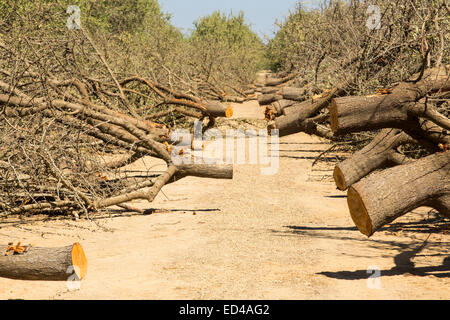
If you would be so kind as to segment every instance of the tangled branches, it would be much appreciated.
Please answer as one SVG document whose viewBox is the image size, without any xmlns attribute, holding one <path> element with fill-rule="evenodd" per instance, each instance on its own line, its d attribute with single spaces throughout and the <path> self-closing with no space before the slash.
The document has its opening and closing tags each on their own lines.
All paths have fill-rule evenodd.
<svg viewBox="0 0 450 320">
<path fill-rule="evenodd" d="M 13 12 L 14 21 L 0 38 L 0 217 L 15 214 L 23 215 L 36 213 L 85 215 L 117 205 L 122 206 L 127 202 L 137 199 L 153 200 L 164 185 L 189 175 L 216 178 L 232 178 L 233 166 L 219 165 L 174 165 L 169 146 L 172 123 L 164 123 L 163 112 L 193 119 L 209 118 L 212 125 L 216 116 L 230 116 L 232 111 L 220 103 L 182 91 L 142 76 L 120 74 L 109 64 L 107 56 L 112 52 L 102 50 L 86 29 L 75 31 L 66 30 L 64 25 L 48 28 L 43 23 L 53 7 L 36 7 L 42 12 Z M 158 172 L 151 167 L 140 176 L 132 175 L 122 168 L 145 157 L 152 157 L 160 159 Z M 62 19 L 64 11 L 56 10 Z M 10 16 L 2 18 L 12 21 Z M 7 25 L 4 19 L 0 25 Z"/>
</svg>

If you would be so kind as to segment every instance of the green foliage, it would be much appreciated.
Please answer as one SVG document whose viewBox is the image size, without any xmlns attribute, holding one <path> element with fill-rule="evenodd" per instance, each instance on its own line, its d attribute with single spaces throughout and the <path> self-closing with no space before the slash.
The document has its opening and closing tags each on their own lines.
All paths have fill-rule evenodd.
<svg viewBox="0 0 450 320">
<path fill-rule="evenodd" d="M 84 33 L 90 35 L 95 45 L 103 54 L 110 67 L 119 78 L 137 74 L 184 91 L 189 91 L 195 94 L 212 94 L 218 98 L 224 92 L 232 95 L 239 94 L 232 88 L 240 87 L 253 81 L 256 71 L 267 67 L 266 47 L 261 40 L 245 22 L 244 13 L 226 15 L 217 11 L 194 22 L 195 29 L 190 36 L 185 36 L 171 24 L 170 15 L 162 12 L 158 0 L 0 0 L 0 38 L 3 32 L 16 41 L 12 43 L 28 51 L 25 41 L 20 43 L 22 38 L 45 39 L 42 49 L 53 59 L 67 57 L 65 52 L 73 52 L 71 61 L 65 67 L 67 72 L 100 75 L 108 77 L 93 48 L 86 40 Z M 80 6 L 82 30 L 68 30 L 66 23 L 70 15 L 66 9 L 71 5 Z"/>
<path fill-rule="evenodd" d="M 168 17 L 163 14 L 157 1 L 153 0 L 98 0 L 96 1 L 83 1 L 84 11 L 89 18 L 100 25 L 106 27 L 107 31 L 114 33 L 119 33 L 126 32 L 131 33 L 142 32 L 150 24 L 160 23 L 168 20 Z"/>
<path fill-rule="evenodd" d="M 242 11 L 237 15 L 233 15 L 227 16 L 219 11 L 215 11 L 211 15 L 201 18 L 194 22 L 195 29 L 191 37 L 193 41 L 197 40 L 201 40 L 209 42 L 213 44 L 225 44 L 230 49 L 241 49 L 246 46 L 253 45 L 261 47 L 261 42 L 245 23 L 244 14 Z"/>
<path fill-rule="evenodd" d="M 237 81 L 242 83 L 251 82 L 255 73 L 260 69 L 264 68 L 268 65 L 265 53 L 265 46 L 261 40 L 250 28 L 245 22 L 244 12 L 235 15 L 231 14 L 227 16 L 219 11 L 216 11 L 209 15 L 198 19 L 194 24 L 195 28 L 189 40 L 192 46 L 197 49 L 199 58 L 200 67 L 207 71 L 208 80 L 217 70 L 227 70 L 228 74 L 221 72 L 226 76 L 235 76 Z"/>
<path fill-rule="evenodd" d="M 312 22 L 314 14 L 314 12 L 305 11 L 299 3 L 294 11 L 288 17 L 285 22 L 284 22 L 279 25 L 279 29 L 274 38 L 270 40 L 267 46 L 267 55 L 270 62 L 271 62 L 270 69 L 276 72 L 285 69 L 289 69 L 293 67 L 293 62 L 295 61 L 295 57 L 301 52 L 301 48 L 298 47 L 304 40 L 304 29 L 300 26 L 304 23 Z"/>
</svg>

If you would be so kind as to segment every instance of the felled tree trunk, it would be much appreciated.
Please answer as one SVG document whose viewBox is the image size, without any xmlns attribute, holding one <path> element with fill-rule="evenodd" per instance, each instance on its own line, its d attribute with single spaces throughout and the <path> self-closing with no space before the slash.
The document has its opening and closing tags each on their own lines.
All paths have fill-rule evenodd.
<svg viewBox="0 0 450 320">
<path fill-rule="evenodd" d="M 421 117 L 431 120 L 445 129 L 449 130 L 450 126 L 450 121 L 425 102 L 419 100 L 429 93 L 439 91 L 446 91 L 450 90 L 450 77 L 445 67 L 428 70 L 421 80 L 417 83 L 409 82 L 403 82 L 393 89 L 391 93 L 386 95 L 362 96 L 352 96 L 337 98 L 333 99 L 330 105 L 330 119 L 331 129 L 338 134 L 378 129 L 383 128 L 398 128 L 406 130 L 410 129 L 412 117 Z"/>
<path fill-rule="evenodd" d="M 189 165 L 183 164 L 178 167 L 178 170 L 174 177 L 175 180 L 181 179 L 182 177 L 191 176 L 208 178 L 221 179 L 233 179 L 233 165 L 224 164 L 222 165 L 215 165 L 199 164 Z"/>
<path fill-rule="evenodd" d="M 450 152 L 437 153 L 405 165 L 397 166 L 368 176 L 349 188 L 347 201 L 352 219 L 360 232 L 370 237 L 383 226 L 412 210 L 421 206 L 429 206 L 434 208 L 444 215 L 450 215 L 450 203 L 449 199 L 450 187 Z"/>
<path fill-rule="evenodd" d="M 281 137 L 303 131 L 311 124 L 306 120 L 312 117 L 322 109 L 326 107 L 334 96 L 342 94 L 345 90 L 334 88 L 328 95 L 321 98 L 314 102 L 310 100 L 305 101 L 285 109 L 284 110 L 285 115 L 278 117 L 268 125 L 268 130 L 274 129 L 278 129 Z M 316 133 L 310 130 L 308 133 Z"/>
<path fill-rule="evenodd" d="M 283 87 L 280 91 L 279 93 L 283 96 L 283 99 L 290 100 L 298 101 L 302 101 L 305 100 L 305 89 L 301 88 L 291 87 Z"/>
<path fill-rule="evenodd" d="M 337 187 L 341 190 L 345 190 L 356 182 L 376 169 L 384 167 L 388 165 L 392 160 L 397 165 L 397 158 L 395 149 L 402 144 L 413 142 L 413 139 L 406 134 L 397 129 L 384 129 L 366 146 L 352 155 L 351 157 L 336 165 L 334 171 L 333 176 Z M 408 158 L 404 157 L 405 161 Z"/>
<path fill-rule="evenodd" d="M 281 115 L 288 116 L 290 115 L 301 114 L 302 110 L 306 110 L 305 109 L 309 110 L 310 106 L 312 105 L 312 101 L 310 100 L 306 101 L 304 101 L 300 103 L 297 102 L 297 103 L 291 105 L 284 108 L 283 109 Z"/>
<path fill-rule="evenodd" d="M 311 101 L 306 101 L 284 109 L 282 113 L 287 113 L 276 118 L 273 122 L 269 124 L 269 128 L 275 129 L 279 129 L 279 135 L 284 136 L 302 131 L 304 130 L 303 124 L 302 122 L 314 112 L 313 107 Z"/>
<path fill-rule="evenodd" d="M 276 94 L 265 94 L 261 95 L 258 99 L 258 101 L 261 106 L 270 104 L 276 101 L 283 99 L 283 96 L 279 94 L 275 93 Z"/>
<path fill-rule="evenodd" d="M 287 82 L 294 79 L 297 75 L 296 73 L 292 73 L 292 74 L 285 76 L 287 77 L 279 78 L 267 78 L 265 82 L 265 85 L 268 86 L 277 86 Z"/>
<path fill-rule="evenodd" d="M 219 101 L 209 100 L 204 104 L 208 112 L 211 116 L 220 117 L 225 117 L 229 118 L 233 116 L 233 111 L 231 106 L 226 107 L 221 103 Z"/>
<path fill-rule="evenodd" d="M 263 94 L 272 94 L 277 93 L 279 92 L 279 88 L 275 87 L 264 87 L 262 88 L 261 88 L 260 92 Z"/>
<path fill-rule="evenodd" d="M 283 114 L 283 110 L 290 107 L 295 104 L 295 101 L 283 99 L 282 100 L 276 101 L 266 107 L 265 114 L 266 114 L 266 118 L 270 120 L 274 120 L 277 117 L 282 115 Z"/>
<path fill-rule="evenodd" d="M 276 101 L 273 103 L 272 104 L 277 113 L 277 115 L 281 115 L 283 114 L 283 110 L 292 106 L 296 103 L 296 102 L 292 100 L 282 99 L 283 100 Z"/>
<path fill-rule="evenodd" d="M 0 277 L 24 280 L 63 281 L 68 279 L 74 272 L 81 281 L 85 276 L 87 272 L 87 260 L 82 247 L 78 242 L 70 246 L 59 248 L 50 248 L 28 247 L 27 251 L 21 254 L 11 254 L 7 256 L 4 255 L 8 246 L 0 246 Z"/>
</svg>

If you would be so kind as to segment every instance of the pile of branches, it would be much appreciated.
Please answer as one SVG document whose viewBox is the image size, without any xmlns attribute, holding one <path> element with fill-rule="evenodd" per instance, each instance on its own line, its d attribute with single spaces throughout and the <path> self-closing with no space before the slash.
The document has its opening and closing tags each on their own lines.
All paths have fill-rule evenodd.
<svg viewBox="0 0 450 320">
<path fill-rule="evenodd" d="M 69 31 L 64 24 L 67 18 L 65 11 L 61 11 L 60 34 L 46 25 L 45 15 L 14 16 L 15 25 L 6 23 L 13 17 L 6 17 L 0 24 L 5 27 L 0 35 L 0 217 L 15 215 L 27 216 L 35 213 L 79 215 L 86 215 L 115 206 L 138 211 L 125 203 L 138 199 L 152 201 L 164 185 L 187 176 L 232 179 L 233 169 L 232 165 L 188 164 L 174 164 L 173 157 L 171 134 L 176 121 L 161 121 L 165 116 L 176 114 L 181 117 L 208 122 L 205 129 L 212 126 L 216 117 L 231 116 L 232 110 L 219 102 L 176 89 L 170 84 L 163 84 L 136 74 L 118 75 L 106 58 L 113 53 L 98 45 L 87 29 Z M 149 168 L 137 176 L 122 170 L 128 165 L 148 156 L 162 160 L 159 169 Z"/>
<path fill-rule="evenodd" d="M 370 30 L 366 25 L 368 4 L 357 1 L 346 4 L 340 1 L 329 1 L 320 12 L 310 13 L 299 11 L 279 34 L 284 37 L 290 36 L 290 44 L 305 55 L 298 56 L 293 53 L 283 61 L 292 63 L 285 66 L 286 71 L 266 79 L 265 83 L 257 89 L 260 93 L 258 100 L 264 107 L 269 130 L 278 129 L 281 136 L 302 132 L 313 134 L 334 142 L 333 147 L 339 145 L 350 145 L 352 151 L 357 150 L 353 156 L 335 166 L 334 179 L 339 190 L 348 190 L 348 204 L 353 221 L 363 234 L 370 236 L 382 227 L 417 207 L 424 206 L 432 207 L 444 216 L 450 216 L 450 155 L 448 151 L 450 143 L 449 131 L 450 74 L 448 36 L 450 28 L 450 9 L 445 1 L 409 1 L 401 5 L 379 1 L 382 10 L 381 28 Z M 310 30 L 296 39 L 289 28 L 301 26 L 300 30 Z M 365 134 L 366 138 L 362 144 L 360 134 Z M 326 44 L 327 34 L 329 39 L 331 43 Z M 295 63 L 305 62 L 301 67 Z"/>
<path fill-rule="evenodd" d="M 382 129 L 369 144 L 335 167 L 333 176 L 339 190 L 348 190 L 348 204 L 352 218 L 358 228 L 363 234 L 370 236 L 382 227 L 417 207 L 424 206 L 432 207 L 445 216 L 450 217 L 450 138 L 450 120 L 448 116 L 448 101 L 445 113 L 439 111 L 435 101 L 450 100 L 450 64 L 426 70 L 399 84 L 386 95 L 358 96 L 350 96 L 333 99 L 329 107 L 331 128 L 334 133 L 338 135 L 353 132 Z M 415 160 L 402 151 L 402 145 L 420 145 L 428 151 L 428 155 Z"/>
</svg>

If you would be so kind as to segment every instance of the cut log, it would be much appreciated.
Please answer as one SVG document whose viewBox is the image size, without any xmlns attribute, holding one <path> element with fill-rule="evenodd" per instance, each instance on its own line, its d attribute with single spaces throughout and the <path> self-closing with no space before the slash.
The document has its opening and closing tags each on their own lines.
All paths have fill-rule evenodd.
<svg viewBox="0 0 450 320">
<path fill-rule="evenodd" d="M 82 247 L 78 242 L 70 246 L 59 248 L 51 248 L 29 247 L 24 253 L 18 254 L 11 254 L 7 256 L 4 255 L 8 247 L 6 246 L 0 246 L 0 277 L 24 280 L 63 281 L 68 279 L 74 272 L 81 281 L 85 276 L 87 272 L 87 260 Z"/>
<path fill-rule="evenodd" d="M 304 110 L 310 108 L 312 104 L 312 102 L 311 100 L 307 100 L 300 103 L 296 103 L 286 107 L 282 109 L 282 115 L 283 115 L 287 116 L 301 113 L 303 109 Z"/>
<path fill-rule="evenodd" d="M 276 101 L 272 103 L 272 105 L 276 111 L 278 115 L 282 115 L 283 110 L 294 105 L 296 102 L 291 100 L 283 99 L 282 100 Z"/>
<path fill-rule="evenodd" d="M 421 139 L 425 139 L 431 143 L 435 145 L 441 143 L 450 145 L 450 135 L 448 131 L 430 121 L 422 119 L 417 120 L 417 131 L 421 130 L 420 133 L 413 131 L 408 131 L 408 134 L 412 136 L 412 137 L 420 142 Z"/>
<path fill-rule="evenodd" d="M 341 134 L 385 128 L 398 128 L 407 130 L 412 116 L 426 118 L 447 129 L 450 121 L 424 102 L 419 100 L 429 93 L 440 91 L 450 91 L 450 77 L 449 73 L 445 67 L 428 70 L 424 75 L 422 79 L 417 83 L 409 82 L 404 82 L 395 87 L 390 94 L 369 96 L 364 97 L 360 96 L 353 96 L 337 98 L 333 99 L 330 105 L 330 122 L 332 130 L 338 134 Z"/>
<path fill-rule="evenodd" d="M 295 104 L 295 101 L 283 99 L 282 100 L 276 101 L 266 107 L 265 114 L 266 114 L 266 118 L 272 120 L 279 116 L 283 115 L 283 110 Z"/>
<path fill-rule="evenodd" d="M 271 73 L 272 72 L 262 71 L 261 71 L 256 74 L 255 86 L 256 85 L 258 85 L 263 86 L 265 83 L 268 77 Z"/>
<path fill-rule="evenodd" d="M 205 101 L 204 105 L 208 111 L 208 112 L 211 116 L 218 117 L 225 117 L 229 118 L 232 117 L 233 113 L 233 109 L 232 109 L 231 105 L 227 107 L 222 104 L 221 102 L 212 100 L 210 100 L 206 102 Z"/>
<path fill-rule="evenodd" d="M 188 165 L 185 164 L 178 166 L 178 170 L 173 179 L 177 180 L 187 176 L 192 176 L 208 178 L 223 179 L 233 179 L 233 165 L 226 164 L 224 165 L 214 165 L 200 164 L 196 164 Z"/>
<path fill-rule="evenodd" d="M 395 148 L 403 144 L 415 141 L 405 133 L 398 129 L 384 129 L 366 146 L 352 155 L 351 157 L 336 165 L 334 171 L 333 175 L 337 188 L 341 190 L 345 190 L 353 184 L 361 179 L 373 171 L 380 168 L 386 167 L 390 163 L 392 158 L 397 159 Z"/>
<path fill-rule="evenodd" d="M 227 102 L 242 103 L 246 101 L 248 99 L 246 98 L 235 96 L 225 96 L 224 98 L 223 96 L 223 101 Z"/>
<path fill-rule="evenodd" d="M 285 108 L 283 112 L 287 114 L 274 119 L 276 120 L 268 126 L 268 130 L 275 129 L 279 129 L 279 136 L 284 136 L 304 131 L 308 124 L 304 123 L 308 118 L 312 117 L 322 109 L 328 105 L 332 98 L 345 92 L 343 89 L 338 89 L 334 88 L 328 95 L 321 98 L 314 102 L 312 100 L 308 100 L 295 105 L 288 108 Z"/>
<path fill-rule="evenodd" d="M 272 94 L 277 93 L 279 92 L 279 88 L 275 87 L 264 87 L 262 88 L 261 88 L 260 92 L 264 94 Z"/>
<path fill-rule="evenodd" d="M 279 94 L 264 94 L 259 97 L 258 96 L 258 101 L 261 106 L 270 104 L 276 101 L 283 99 L 283 96 Z"/>
<path fill-rule="evenodd" d="M 279 78 L 267 78 L 265 81 L 265 85 L 268 86 L 277 86 L 287 82 L 296 78 L 298 74 L 296 73 L 292 73 L 292 74 L 285 76 L 287 77 Z"/>
<path fill-rule="evenodd" d="M 449 199 L 450 189 L 450 152 L 443 152 L 434 154 L 411 163 L 390 168 L 380 172 L 369 175 L 348 189 L 348 204 L 351 216 L 359 231 L 369 237 L 382 227 L 410 211 L 421 206 L 433 207 L 443 215 L 450 216 L 450 203 Z"/>
<path fill-rule="evenodd" d="M 298 101 L 304 101 L 305 99 L 305 95 L 306 91 L 304 88 L 290 87 L 283 87 L 280 91 L 279 93 L 282 95 L 284 99 Z"/>
</svg>

